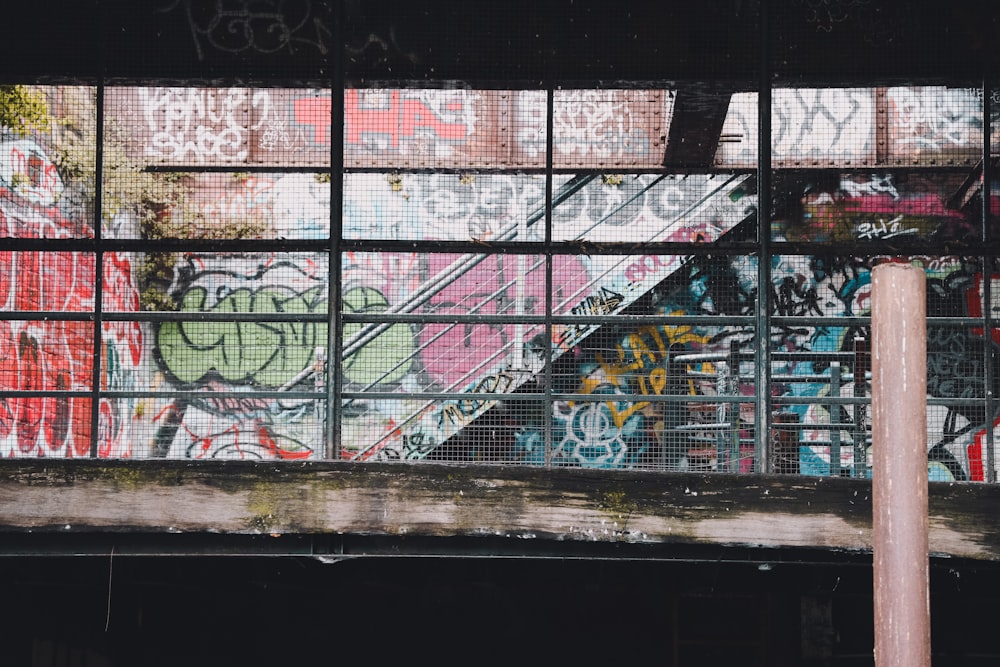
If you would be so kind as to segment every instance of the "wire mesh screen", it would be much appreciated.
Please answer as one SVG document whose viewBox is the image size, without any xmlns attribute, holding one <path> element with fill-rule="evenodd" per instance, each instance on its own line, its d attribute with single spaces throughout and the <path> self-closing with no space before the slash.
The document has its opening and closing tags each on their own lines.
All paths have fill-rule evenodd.
<svg viewBox="0 0 1000 667">
<path fill-rule="evenodd" d="M 11 246 L 0 253 L 0 449 L 2 455 L 277 459 L 414 460 L 673 471 L 868 476 L 871 451 L 870 317 L 872 268 L 885 261 L 915 262 L 926 271 L 928 328 L 928 468 L 932 479 L 987 480 L 993 476 L 998 280 L 982 243 L 992 237 L 997 184 L 982 156 L 985 128 L 998 135 L 981 89 L 940 86 L 778 87 L 770 95 L 770 173 L 760 178 L 760 99 L 751 86 L 674 82 L 520 89 L 453 85 L 348 87 L 341 96 L 327 87 L 182 86 L 5 86 L 0 159 L 0 226 Z M 766 180 L 769 208 L 762 226 L 757 189 Z"/>
<path fill-rule="evenodd" d="M 776 255 L 771 266 L 773 322 L 782 326 L 772 329 L 772 393 L 794 426 L 775 425 L 798 441 L 800 471 L 810 474 L 870 476 L 870 365 L 866 359 L 871 327 L 872 268 L 883 262 L 908 262 L 922 267 L 927 278 L 928 469 L 931 480 L 983 479 L 988 422 L 987 385 L 994 376 L 992 343 L 983 334 L 984 300 L 982 260 L 976 257 L 927 255 L 925 250 L 949 243 L 978 243 L 983 237 L 982 153 L 985 128 L 981 90 L 943 85 L 853 89 L 775 89 L 772 112 L 772 240 L 778 243 L 813 245 L 809 255 Z M 862 246 L 875 254 L 859 255 Z"/>
</svg>

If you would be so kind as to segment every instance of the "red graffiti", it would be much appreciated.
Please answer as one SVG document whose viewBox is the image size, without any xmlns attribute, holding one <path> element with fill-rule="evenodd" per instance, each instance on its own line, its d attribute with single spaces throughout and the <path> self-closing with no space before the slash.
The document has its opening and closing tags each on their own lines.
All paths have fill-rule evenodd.
<svg viewBox="0 0 1000 667">
<path fill-rule="evenodd" d="M 62 186 L 55 164 L 36 152 L 27 148 L 24 144 L 15 143 L 10 149 L 8 158 L 13 173 L 23 177 L 24 183 L 19 187 L 22 195 L 36 202 L 52 202 L 57 196 Z"/>
<path fill-rule="evenodd" d="M 143 342 L 139 322 L 104 322 L 102 341 L 95 346 L 93 322 L 86 319 L 61 321 L 27 316 L 22 319 L 0 321 L 0 391 L 39 392 L 34 395 L 0 398 L 0 452 L 8 456 L 89 456 L 94 440 L 91 396 L 64 396 L 55 392 L 89 392 L 93 391 L 95 350 L 102 356 L 100 390 L 120 388 L 123 368 L 134 369 L 141 361 Z M 95 305 L 95 254 L 82 252 L 0 251 L 0 304 L 6 311 L 37 312 L 93 313 Z M 9 190 L 0 191 L 0 236 L 40 237 L 56 229 L 56 236 L 71 236 L 84 226 L 62 216 L 57 209 L 34 204 Z M 127 257 L 111 252 L 104 257 L 104 311 L 139 311 L 139 300 L 133 280 L 131 263 Z M 117 399 L 102 398 L 98 408 L 97 453 L 101 456 L 129 456 L 132 445 L 125 431 L 124 404 Z"/>
<path fill-rule="evenodd" d="M 465 140 L 472 131 L 465 123 L 447 120 L 421 100 L 402 96 L 400 90 L 392 90 L 378 96 L 379 103 L 372 104 L 356 90 L 346 90 L 345 95 L 345 142 L 349 144 L 361 144 L 365 137 L 388 137 L 391 147 L 398 148 L 402 140 L 412 139 L 421 131 L 428 131 L 439 139 L 453 141 Z M 331 101 L 329 97 L 304 97 L 293 101 L 293 115 L 295 123 L 312 127 L 314 143 L 328 145 L 331 120 Z M 444 104 L 444 111 L 458 113 L 464 109 L 461 101 Z"/>
</svg>

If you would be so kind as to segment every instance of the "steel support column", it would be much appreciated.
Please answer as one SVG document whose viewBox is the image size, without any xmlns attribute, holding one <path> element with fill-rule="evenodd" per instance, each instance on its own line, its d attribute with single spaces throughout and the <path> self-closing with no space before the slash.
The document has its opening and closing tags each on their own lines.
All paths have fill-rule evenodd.
<svg viewBox="0 0 1000 667">
<path fill-rule="evenodd" d="M 928 486 L 926 443 L 926 281 L 924 271 L 910 265 L 892 263 L 876 266 L 872 273 L 873 514 L 875 667 L 930 667 L 930 645 Z"/>
</svg>

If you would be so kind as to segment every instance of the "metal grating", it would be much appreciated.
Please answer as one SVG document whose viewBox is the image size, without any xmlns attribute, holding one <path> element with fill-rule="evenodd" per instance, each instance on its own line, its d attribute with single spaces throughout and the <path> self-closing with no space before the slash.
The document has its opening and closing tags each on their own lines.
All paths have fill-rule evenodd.
<svg viewBox="0 0 1000 667">
<path fill-rule="evenodd" d="M 412 460 L 675 471 L 868 476 L 870 454 L 869 301 L 871 269 L 885 260 L 918 263 L 928 279 L 928 457 L 931 479 L 985 481 L 994 479 L 997 267 L 989 251 L 997 187 L 983 149 L 996 139 L 993 95 L 966 85 L 777 85 L 762 97 L 744 71 L 736 80 L 602 81 L 482 86 L 453 81 L 259 86 L 147 81 L 90 85 L 6 85 L 0 152 L 0 300 L 0 455 L 13 456 Z M 222 47 L 202 31 L 198 48 Z"/>
</svg>

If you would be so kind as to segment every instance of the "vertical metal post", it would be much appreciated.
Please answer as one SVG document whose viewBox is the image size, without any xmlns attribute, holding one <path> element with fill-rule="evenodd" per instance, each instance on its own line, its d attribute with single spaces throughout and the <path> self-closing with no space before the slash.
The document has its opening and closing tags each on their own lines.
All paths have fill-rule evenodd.
<svg viewBox="0 0 1000 667">
<path fill-rule="evenodd" d="M 831 439 L 829 453 L 830 462 L 829 467 L 829 472 L 830 476 L 839 477 L 841 469 L 841 435 L 840 426 L 831 429 L 830 434 Z M 838 399 L 841 395 L 841 386 L 842 382 L 841 365 L 839 362 L 833 361 L 830 366 L 831 373 L 830 388 L 830 396 Z M 831 407 L 831 413 L 839 416 L 831 420 L 836 423 L 841 421 L 840 415 L 842 411 L 841 406 L 835 405 Z"/>
<path fill-rule="evenodd" d="M 94 293 L 93 360 L 91 398 L 91 408 L 90 457 L 95 458 L 99 455 L 100 423 L 100 401 L 104 351 L 103 340 L 103 264 L 103 195 L 104 117 L 104 98 L 105 86 L 103 75 L 97 85 L 95 104 L 95 140 L 96 144 L 95 165 L 94 220 L 95 260 Z"/>
<path fill-rule="evenodd" d="M 330 164 L 330 235 L 327 248 L 328 260 L 327 350 L 325 375 L 326 385 L 325 437 L 327 458 L 339 459 L 341 452 L 340 410 L 342 389 L 342 366 L 343 344 L 341 333 L 342 292 L 341 287 L 341 255 L 340 250 L 343 227 L 343 185 L 344 89 L 345 81 L 342 36 L 342 23 L 346 19 L 342 2 L 334 2 L 333 45 L 329 67 L 331 74 L 331 108 L 330 131 L 331 141 Z"/>
<path fill-rule="evenodd" d="M 731 421 L 731 406 L 727 403 L 721 402 L 716 405 L 715 419 L 719 430 L 715 431 L 716 461 L 715 471 L 732 471 L 732 455 L 728 451 L 728 440 L 727 433 L 733 429 L 734 425 Z M 717 371 L 716 384 L 716 392 L 718 396 L 730 396 L 730 377 L 731 373 L 730 360 L 719 362 Z"/>
<path fill-rule="evenodd" d="M 992 276 L 994 272 L 995 256 L 991 251 L 992 247 L 991 183 L 992 179 L 992 125 L 991 121 L 992 105 L 991 78 L 987 75 L 983 79 L 983 99 L 982 194 L 981 198 L 982 206 L 982 243 L 987 252 L 982 258 L 983 286 L 982 290 L 984 327 L 983 345 L 985 396 L 985 428 L 986 460 L 985 481 L 996 482 L 995 455 L 995 442 L 993 424 L 995 418 L 996 406 L 993 388 L 995 380 L 993 362 L 996 352 L 992 334 L 994 325 L 993 316 Z"/>
<path fill-rule="evenodd" d="M 761 0 L 760 7 L 758 102 L 758 162 L 757 185 L 758 195 L 757 218 L 757 233 L 758 255 L 755 351 L 756 366 L 755 381 L 755 458 L 759 472 L 770 473 L 770 464 L 768 452 L 771 426 L 771 360 L 770 337 L 771 255 L 771 87 L 769 1 Z"/>
<path fill-rule="evenodd" d="M 853 406 L 854 436 L 853 450 L 853 477 L 865 477 L 867 472 L 867 430 L 865 422 L 866 414 L 866 405 L 856 402 Z M 870 370 L 871 362 L 871 353 L 869 341 L 863 337 L 859 336 L 854 338 L 854 389 L 853 394 L 856 401 L 867 394 L 867 375 Z"/>
<path fill-rule="evenodd" d="M 741 403 L 723 403 L 727 412 L 725 421 L 730 424 L 728 442 L 728 472 L 736 473 L 740 472 L 740 427 Z M 740 357 L 739 344 L 738 340 L 731 340 L 728 361 L 728 382 L 726 388 L 726 395 L 734 397 L 740 395 Z"/>
<path fill-rule="evenodd" d="M 929 543 L 928 542 L 928 480 L 926 446 L 926 282 L 923 270 L 909 265 L 891 263 L 877 266 L 872 273 L 873 497 L 875 667 L 930 667 Z"/>
<path fill-rule="evenodd" d="M 543 372 L 545 380 L 544 417 L 543 425 L 544 431 L 544 466 L 549 467 L 552 462 L 552 452 L 555 445 L 553 437 L 553 384 L 554 380 L 553 367 L 553 259 L 552 244 L 553 184 L 554 116 L 554 89 L 550 82 L 546 90 L 546 161 L 544 209 L 545 213 L 544 245 L 545 249 L 545 333 L 544 367 Z"/>
<path fill-rule="evenodd" d="M 772 428 L 770 456 L 771 462 L 771 474 L 792 474 L 796 475 L 800 473 L 799 456 L 799 431 L 788 426 L 798 423 L 798 415 L 791 411 L 786 410 L 773 412 L 771 429 Z"/>
</svg>

